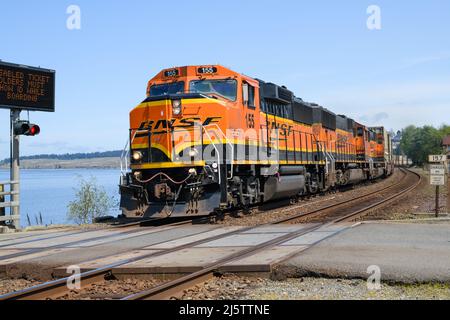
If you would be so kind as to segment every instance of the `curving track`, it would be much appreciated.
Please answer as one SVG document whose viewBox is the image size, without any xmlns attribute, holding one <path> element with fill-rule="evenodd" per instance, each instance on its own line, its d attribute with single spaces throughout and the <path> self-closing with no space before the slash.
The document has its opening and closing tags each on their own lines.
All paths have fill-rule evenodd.
<svg viewBox="0 0 450 320">
<path fill-rule="evenodd" d="M 405 169 L 401 169 L 404 175 L 400 181 L 394 184 L 376 191 L 359 196 L 349 201 L 344 201 L 285 218 L 269 223 L 270 224 L 309 222 L 316 222 L 313 226 L 293 232 L 284 235 L 228 256 L 207 266 L 199 271 L 168 282 L 151 289 L 125 297 L 121 300 L 167 299 L 177 295 L 185 289 L 202 282 L 214 276 L 215 271 L 222 266 L 232 261 L 238 260 L 275 246 L 300 236 L 314 231 L 324 226 L 331 225 L 339 222 L 355 220 L 371 210 L 382 206 L 398 198 L 417 187 L 421 181 L 420 175 Z M 227 237 L 231 235 L 250 230 L 263 225 L 258 225 L 237 230 L 189 243 L 170 249 L 131 259 L 122 260 L 108 266 L 80 274 L 82 286 L 87 286 L 93 283 L 102 281 L 112 274 L 112 268 L 142 259 L 174 252 L 196 246 L 200 244 Z M 26 299 L 33 300 L 54 298 L 65 295 L 69 290 L 66 285 L 68 278 L 62 278 L 16 292 L 0 296 L 0 300 L 15 300 Z"/>
</svg>

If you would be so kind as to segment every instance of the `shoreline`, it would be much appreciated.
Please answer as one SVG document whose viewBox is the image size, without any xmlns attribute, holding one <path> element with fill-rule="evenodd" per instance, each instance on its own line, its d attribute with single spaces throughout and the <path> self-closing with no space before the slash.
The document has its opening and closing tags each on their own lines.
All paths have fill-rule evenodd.
<svg viewBox="0 0 450 320">
<path fill-rule="evenodd" d="M 116 169 L 120 170 L 120 158 L 116 157 L 106 157 L 102 158 L 82 159 L 69 160 L 45 159 L 21 160 L 20 168 L 23 169 L 86 169 Z M 0 165 L 0 170 L 9 170 L 9 164 Z"/>
</svg>

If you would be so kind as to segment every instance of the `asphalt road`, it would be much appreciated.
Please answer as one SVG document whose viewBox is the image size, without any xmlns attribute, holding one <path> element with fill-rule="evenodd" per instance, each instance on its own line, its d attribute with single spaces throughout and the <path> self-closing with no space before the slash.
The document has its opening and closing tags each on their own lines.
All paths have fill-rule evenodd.
<svg viewBox="0 0 450 320">
<path fill-rule="evenodd" d="M 365 223 L 347 230 L 327 239 L 283 264 L 282 270 L 298 275 L 317 274 L 324 276 L 350 278 L 368 278 L 368 267 L 373 265 L 378 266 L 381 272 L 381 280 L 407 283 L 424 282 L 450 282 L 450 222 L 436 223 Z"/>
</svg>

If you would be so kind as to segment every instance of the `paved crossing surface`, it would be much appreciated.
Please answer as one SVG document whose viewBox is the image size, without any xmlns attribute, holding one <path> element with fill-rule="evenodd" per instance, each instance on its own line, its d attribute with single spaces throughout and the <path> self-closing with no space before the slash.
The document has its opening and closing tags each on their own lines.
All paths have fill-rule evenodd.
<svg viewBox="0 0 450 320">
<path fill-rule="evenodd" d="M 364 223 L 355 228 L 348 229 L 334 236 L 319 243 L 313 247 L 283 264 L 284 269 L 289 273 L 304 274 L 321 274 L 334 277 L 363 278 L 368 278 L 367 268 L 372 265 L 379 266 L 381 273 L 381 280 L 388 280 L 408 283 L 415 282 L 450 282 L 450 221 L 443 221 L 439 223 Z"/>
<path fill-rule="evenodd" d="M 33 277 L 44 279 L 54 276 L 66 276 L 67 266 L 77 265 L 85 271 L 94 269 L 130 259 L 134 260 L 113 269 L 115 274 L 167 274 L 192 272 L 234 253 L 259 245 L 290 233 L 309 228 L 314 225 L 304 225 L 279 225 L 250 228 L 242 227 L 226 227 L 211 225 L 199 225 L 141 228 L 92 230 L 88 231 L 72 231 L 29 234 L 25 237 L 16 234 L 0 236 L 0 271 L 9 276 L 19 276 L 23 274 Z M 222 271 L 245 272 L 270 272 L 274 265 L 304 250 L 310 246 L 326 238 L 351 227 L 351 224 L 343 224 L 330 230 L 322 227 L 310 234 L 302 235 L 290 241 L 257 253 L 244 259 L 231 262 L 223 267 Z"/>
<path fill-rule="evenodd" d="M 317 226 L 316 229 L 242 259 L 230 262 L 222 267 L 221 272 L 270 273 L 274 267 L 289 274 L 302 275 L 314 273 L 337 277 L 358 277 L 367 278 L 367 268 L 372 265 L 380 266 L 382 280 L 410 282 L 423 281 L 450 281 L 450 222 L 444 221 L 440 223 L 348 223 L 322 227 L 313 224 L 263 226 L 252 228 L 238 226 L 192 225 L 139 228 L 88 230 L 55 230 L 48 232 L 36 232 L 0 235 L 0 272 L 7 276 L 15 277 L 24 275 L 42 280 L 58 277 L 67 276 L 67 267 L 75 265 L 85 271 L 107 266 L 119 262 L 127 262 L 113 268 L 113 273 L 119 275 L 173 275 L 193 272 L 242 250 L 246 250 L 291 233 Z"/>
</svg>

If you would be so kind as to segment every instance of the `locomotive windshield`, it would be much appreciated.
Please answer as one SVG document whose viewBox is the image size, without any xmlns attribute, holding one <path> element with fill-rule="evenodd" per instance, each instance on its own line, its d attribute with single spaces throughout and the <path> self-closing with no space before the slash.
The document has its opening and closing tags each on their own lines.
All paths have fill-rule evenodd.
<svg viewBox="0 0 450 320">
<path fill-rule="evenodd" d="M 190 82 L 190 92 L 201 93 L 205 94 L 218 95 L 231 101 L 235 101 L 237 96 L 237 84 L 236 80 L 228 79 L 223 80 L 198 80 Z"/>
<path fill-rule="evenodd" d="M 155 85 L 151 86 L 150 91 L 150 96 L 160 96 L 170 94 L 176 94 L 183 93 L 184 91 L 184 82 L 180 81 L 180 82 L 169 83 L 165 84 Z"/>
</svg>

